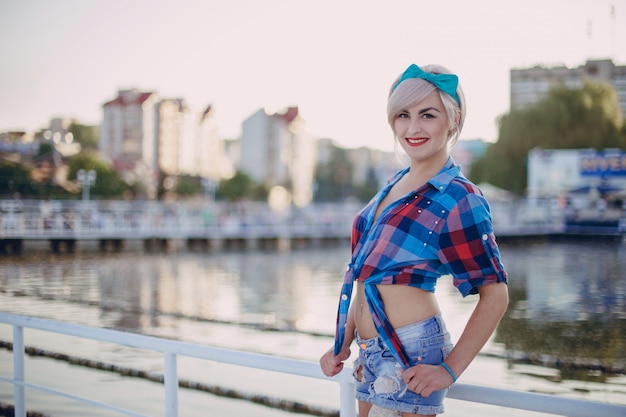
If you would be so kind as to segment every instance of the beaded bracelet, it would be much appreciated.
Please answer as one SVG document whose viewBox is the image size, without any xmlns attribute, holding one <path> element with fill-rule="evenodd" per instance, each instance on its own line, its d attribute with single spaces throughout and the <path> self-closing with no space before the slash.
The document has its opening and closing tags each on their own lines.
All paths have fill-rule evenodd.
<svg viewBox="0 0 626 417">
<path fill-rule="evenodd" d="M 453 382 L 455 382 L 457 381 L 457 377 L 448 365 L 442 362 L 440 365 L 447 371 L 452 378 L 453 380 Z"/>
</svg>

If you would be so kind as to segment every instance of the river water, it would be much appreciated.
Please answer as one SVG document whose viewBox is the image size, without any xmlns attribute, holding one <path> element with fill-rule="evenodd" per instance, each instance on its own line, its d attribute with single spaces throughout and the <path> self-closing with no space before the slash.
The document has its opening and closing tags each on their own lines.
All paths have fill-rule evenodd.
<svg viewBox="0 0 626 417">
<path fill-rule="evenodd" d="M 289 251 L 256 250 L 188 251 L 150 253 L 131 248 L 120 253 L 104 253 L 87 250 L 71 254 L 54 254 L 44 249 L 0 257 L 0 311 L 34 316 L 91 326 L 110 328 L 240 350 L 314 361 L 331 346 L 338 294 L 350 250 L 345 243 L 327 247 L 293 249 Z M 626 241 L 552 241 L 507 243 L 501 245 L 502 256 L 510 278 L 510 307 L 496 333 L 459 382 L 572 397 L 626 405 L 626 378 L 622 372 L 626 361 Z M 106 401 L 150 415 L 163 416 L 163 393 L 158 384 L 74 366 L 49 359 L 27 357 L 27 380 Z M 281 375 L 269 375 L 247 369 L 180 360 L 178 377 L 334 409 L 339 408 L 338 386 L 335 382 L 302 380 Z M 162 356 L 122 347 L 26 330 L 25 344 L 47 350 L 162 373 Z M 232 415 L 279 416 L 295 415 L 287 412 L 207 394 L 180 390 L 180 416 Z M 475 304 L 476 297 L 461 298 L 448 277 L 441 278 L 436 294 L 454 340 L 459 336 Z M 55 416 L 117 416 L 66 400 L 27 390 L 27 408 Z M 501 414 L 502 409 L 448 399 L 448 416 Z M 0 375 L 11 375 L 11 354 L 5 349 L 0 349 Z M 0 382 L 0 402 L 12 403 L 12 386 Z M 11 327 L 0 324 L 0 341 L 11 341 Z M 506 410 L 507 415 L 533 416 L 541 414 Z"/>
</svg>

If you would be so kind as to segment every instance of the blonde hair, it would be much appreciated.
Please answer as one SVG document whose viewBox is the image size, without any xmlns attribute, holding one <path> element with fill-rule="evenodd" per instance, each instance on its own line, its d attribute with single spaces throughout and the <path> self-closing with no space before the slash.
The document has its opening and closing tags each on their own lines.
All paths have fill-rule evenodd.
<svg viewBox="0 0 626 417">
<path fill-rule="evenodd" d="M 388 121 L 393 130 L 394 119 L 400 111 L 413 107 L 435 91 L 437 91 L 444 106 L 450 124 L 449 129 L 449 147 L 453 146 L 458 140 L 465 120 L 466 112 L 466 104 L 464 94 L 459 82 L 457 89 L 457 94 L 460 104 L 459 104 L 449 95 L 440 90 L 431 83 L 423 79 L 416 78 L 406 79 L 396 86 L 400 79 L 400 74 L 394 81 L 389 91 L 387 109 Z M 453 73 L 441 65 L 426 65 L 421 67 L 422 71 L 438 74 L 449 74 Z"/>
</svg>

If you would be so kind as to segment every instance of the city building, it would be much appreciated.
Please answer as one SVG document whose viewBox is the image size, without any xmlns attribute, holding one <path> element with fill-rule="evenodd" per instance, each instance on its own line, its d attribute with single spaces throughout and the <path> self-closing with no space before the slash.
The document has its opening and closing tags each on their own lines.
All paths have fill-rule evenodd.
<svg viewBox="0 0 626 417">
<path fill-rule="evenodd" d="M 462 171 L 465 176 L 469 176 L 471 172 L 471 167 L 474 160 L 481 157 L 485 154 L 488 144 L 488 143 L 481 139 L 463 139 L 458 141 L 452 148 L 450 154 L 454 158 L 455 162 L 461 166 Z"/>
<path fill-rule="evenodd" d="M 53 143 L 57 152 L 64 157 L 70 157 L 78 154 L 82 148 L 80 144 L 74 141 L 73 134 L 69 131 L 72 124 L 75 120 L 68 118 L 54 118 L 50 120 L 49 127 L 43 133 L 43 140 Z"/>
<path fill-rule="evenodd" d="M 352 167 L 352 177 L 353 185 L 360 187 L 364 186 L 369 181 L 375 180 L 376 184 L 371 184 L 377 189 L 382 187 L 398 170 L 404 168 L 408 162 L 401 156 L 394 152 L 388 152 L 364 147 L 353 149 L 348 150 L 348 158 Z"/>
<path fill-rule="evenodd" d="M 111 160 L 114 169 L 120 173 L 127 182 L 134 183 L 143 182 L 149 197 L 155 198 L 159 177 L 156 154 L 158 150 L 156 133 L 157 125 L 156 121 L 157 113 L 156 109 L 161 100 L 156 93 L 133 89 L 129 90 L 119 90 L 116 98 L 103 104 L 103 115 L 100 132 L 99 150 L 102 156 Z"/>
<path fill-rule="evenodd" d="M 260 109 L 245 120 L 242 125 L 242 135 L 240 139 L 240 149 L 239 170 L 245 173 L 257 182 L 263 184 L 269 188 L 271 193 L 272 187 L 280 187 L 288 192 L 293 203 L 298 206 L 305 206 L 311 202 L 313 194 L 314 172 L 316 164 L 316 143 L 306 130 L 304 120 L 300 115 L 298 107 L 289 107 L 282 113 L 268 114 L 264 109 Z"/>
<path fill-rule="evenodd" d="M 195 174 L 215 184 L 224 178 L 231 178 L 234 174 L 234 169 L 232 160 L 227 154 L 226 142 L 219 137 L 213 106 L 209 105 L 204 110 L 199 117 L 195 149 Z"/>
<path fill-rule="evenodd" d="M 603 59 L 599 60 L 587 60 L 584 65 L 574 68 L 563 66 L 548 67 L 536 66 L 531 68 L 515 69 L 510 69 L 510 109 L 520 109 L 537 102 L 544 98 L 548 94 L 549 90 L 557 86 L 564 86 L 568 88 L 581 88 L 586 81 L 611 83 L 616 92 L 623 117 L 626 118 L 626 66 L 615 65 L 611 59 Z"/>
<path fill-rule="evenodd" d="M 0 133 L 0 160 L 10 160 L 18 162 L 22 159 L 21 155 L 27 155 L 31 156 L 36 154 L 39 149 L 39 142 L 35 140 L 34 134 L 23 131 L 8 131 Z"/>
<path fill-rule="evenodd" d="M 194 158 L 195 124 L 194 115 L 186 105 L 182 99 L 164 99 L 157 104 L 156 108 L 157 112 L 156 123 L 157 121 L 156 137 L 157 145 L 155 149 L 155 157 L 157 160 L 157 165 L 162 175 L 167 176 L 176 175 L 183 172 L 192 172 L 195 168 Z"/>
<path fill-rule="evenodd" d="M 155 92 L 144 92 L 136 90 L 120 90 L 117 97 L 103 105 L 103 115 L 99 148 L 102 156 L 111 160 L 115 169 L 130 183 L 142 183 L 149 198 L 154 198 L 160 185 L 167 189 L 175 186 L 175 176 L 186 175 L 202 178 L 207 187 L 217 184 L 219 180 L 232 174 L 233 169 L 224 153 L 224 142 L 219 139 L 213 111 L 210 105 L 200 114 L 192 110 L 182 98 L 160 98 Z"/>
</svg>

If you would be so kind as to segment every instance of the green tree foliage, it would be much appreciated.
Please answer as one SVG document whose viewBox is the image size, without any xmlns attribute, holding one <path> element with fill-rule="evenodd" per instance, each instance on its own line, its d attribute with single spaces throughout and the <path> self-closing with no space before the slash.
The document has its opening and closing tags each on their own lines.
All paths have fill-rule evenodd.
<svg viewBox="0 0 626 417">
<path fill-rule="evenodd" d="M 220 181 L 218 189 L 218 196 L 232 202 L 233 201 L 241 200 L 252 195 L 255 191 L 256 185 L 251 177 L 241 171 L 237 171 L 233 177 L 227 180 Z"/>
<path fill-rule="evenodd" d="M 367 179 L 365 183 L 356 189 L 356 195 L 359 200 L 363 202 L 368 202 L 377 192 L 379 188 L 378 179 L 377 179 L 375 170 L 370 166 L 367 173 Z"/>
<path fill-rule="evenodd" d="M 348 197 L 353 195 L 352 178 L 353 167 L 348 158 L 347 150 L 341 148 L 333 147 L 331 150 L 331 155 L 327 162 L 318 164 L 316 168 L 316 173 L 315 177 L 316 187 L 314 198 L 315 202 L 341 201 Z"/>
<path fill-rule="evenodd" d="M 171 197 L 180 198 L 190 197 L 202 192 L 202 181 L 200 177 L 188 175 L 168 175 L 161 171 L 159 177 L 159 185 L 157 194 L 159 199 L 166 199 Z"/>
<path fill-rule="evenodd" d="M 69 126 L 68 131 L 72 133 L 74 141 L 80 143 L 83 151 L 88 150 L 96 150 L 98 147 L 99 139 L 98 132 L 98 128 L 95 126 L 84 125 L 79 123 L 74 122 Z"/>
<path fill-rule="evenodd" d="M 38 158 L 52 153 L 55 152 L 55 148 L 53 143 L 47 141 L 43 141 L 39 144 L 39 148 L 35 157 Z"/>
<path fill-rule="evenodd" d="M 126 191 L 132 191 L 131 187 L 127 184 L 111 166 L 103 161 L 92 155 L 87 153 L 82 153 L 70 159 L 69 166 L 68 180 L 76 180 L 78 170 L 83 169 L 86 171 L 93 170 L 96 172 L 96 178 L 95 185 L 91 187 L 90 194 L 95 197 L 104 198 L 114 198 L 123 196 Z"/>
<path fill-rule="evenodd" d="M 202 193 L 201 178 L 193 176 L 187 175 L 179 175 L 177 179 L 175 191 L 180 196 L 187 196 L 187 197 Z"/>
<path fill-rule="evenodd" d="M 2 161 L 0 164 L 0 198 L 11 198 L 18 194 L 23 197 L 28 196 L 36 195 L 36 190 L 31 179 L 31 172 L 29 168 L 21 164 L 10 161 Z"/>
<path fill-rule="evenodd" d="M 499 129 L 499 140 L 488 148 L 484 156 L 472 164 L 471 178 L 476 184 L 484 181 L 521 195 L 525 192 L 527 184 L 527 156 L 529 151 L 536 147 L 547 149 L 582 149 L 593 148 L 599 150 L 607 148 L 617 148 L 626 149 L 626 130 L 621 119 L 621 112 L 614 89 L 608 84 L 587 83 L 581 89 L 569 89 L 561 86 L 552 90 L 545 99 L 530 107 L 513 111 L 501 117 Z"/>
</svg>

